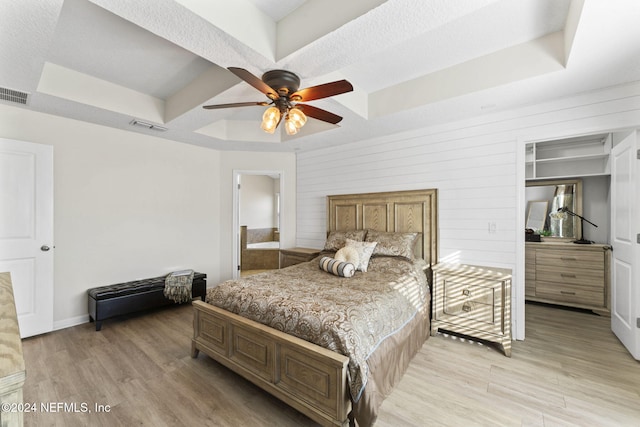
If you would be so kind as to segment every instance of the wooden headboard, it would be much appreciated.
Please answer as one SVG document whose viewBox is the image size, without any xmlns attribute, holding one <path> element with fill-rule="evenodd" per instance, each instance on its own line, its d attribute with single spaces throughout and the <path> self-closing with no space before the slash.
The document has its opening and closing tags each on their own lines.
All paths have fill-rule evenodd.
<svg viewBox="0 0 640 427">
<path fill-rule="evenodd" d="M 438 250 L 437 219 L 437 189 L 416 190 L 327 196 L 327 231 L 361 229 L 368 229 L 389 232 L 420 232 L 415 254 L 423 258 L 433 266 L 437 263 Z"/>
</svg>

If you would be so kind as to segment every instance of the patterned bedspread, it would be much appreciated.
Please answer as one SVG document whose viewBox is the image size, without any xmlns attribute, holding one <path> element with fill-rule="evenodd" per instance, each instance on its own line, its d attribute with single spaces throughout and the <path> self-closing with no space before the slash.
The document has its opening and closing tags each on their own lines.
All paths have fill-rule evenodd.
<svg viewBox="0 0 640 427">
<path fill-rule="evenodd" d="M 349 357 L 349 382 L 352 399 L 357 403 L 366 384 L 368 373 L 367 359 L 384 339 L 396 333 L 417 314 L 428 315 L 429 292 L 425 273 L 426 264 L 422 259 L 412 263 L 399 257 L 380 257 L 371 259 L 367 273 L 358 271 L 352 278 L 337 277 L 318 268 L 318 259 L 279 270 L 258 274 L 237 280 L 226 281 L 207 292 L 206 302 L 339 353 Z"/>
</svg>

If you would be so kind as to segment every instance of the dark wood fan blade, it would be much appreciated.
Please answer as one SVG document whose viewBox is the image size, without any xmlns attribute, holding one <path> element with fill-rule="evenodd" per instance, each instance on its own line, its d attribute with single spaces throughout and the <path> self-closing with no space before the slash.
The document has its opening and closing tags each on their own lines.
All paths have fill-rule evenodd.
<svg viewBox="0 0 640 427">
<path fill-rule="evenodd" d="M 231 108 L 235 107 L 256 106 L 265 106 L 270 104 L 267 102 L 244 102 L 242 103 L 231 103 L 227 104 L 207 105 L 202 107 L 205 109 L 216 109 Z"/>
<path fill-rule="evenodd" d="M 299 90 L 291 95 L 290 98 L 293 101 L 298 101 L 307 102 L 313 100 L 325 98 L 348 92 L 353 91 L 353 86 L 346 79 L 320 85 L 314 86 Z"/>
<path fill-rule="evenodd" d="M 301 109 L 306 116 L 310 117 L 333 124 L 339 123 L 342 119 L 342 117 L 325 110 L 310 105 L 302 104 L 297 104 L 295 107 Z"/>
<path fill-rule="evenodd" d="M 277 99 L 278 97 L 277 91 L 275 90 L 265 83 L 262 80 L 245 69 L 236 67 L 228 67 L 228 70 L 264 94 L 271 99 Z"/>
</svg>

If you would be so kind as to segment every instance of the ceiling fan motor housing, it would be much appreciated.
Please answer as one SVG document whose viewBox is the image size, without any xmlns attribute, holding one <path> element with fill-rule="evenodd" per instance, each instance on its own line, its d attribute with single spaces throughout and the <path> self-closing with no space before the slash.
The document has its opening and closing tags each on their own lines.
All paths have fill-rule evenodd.
<svg viewBox="0 0 640 427">
<path fill-rule="evenodd" d="M 263 82 L 278 92 L 278 95 L 285 97 L 297 91 L 300 85 L 300 80 L 298 76 L 290 71 L 282 70 L 271 70 L 264 73 L 261 78 Z"/>
</svg>

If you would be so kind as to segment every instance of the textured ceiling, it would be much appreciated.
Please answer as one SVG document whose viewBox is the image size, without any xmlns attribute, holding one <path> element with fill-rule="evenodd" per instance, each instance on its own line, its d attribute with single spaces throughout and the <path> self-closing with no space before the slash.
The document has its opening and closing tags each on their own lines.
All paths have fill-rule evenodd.
<svg viewBox="0 0 640 427">
<path fill-rule="evenodd" d="M 362 0 L 355 2 L 331 0 L 235 0 L 231 2 L 205 2 L 194 0 L 2 0 L 0 10 L 0 87 L 26 92 L 30 95 L 24 108 L 222 150 L 254 150 L 275 151 L 310 150 L 496 112 L 625 83 L 640 80 L 640 0 Z M 204 111 L 202 105 L 266 100 L 265 96 L 229 72 L 226 67 L 243 67 L 258 76 L 269 69 L 286 69 L 297 73 L 306 87 L 346 78 L 354 85 L 354 92 L 308 103 L 345 117 L 337 126 L 311 119 L 298 135 L 290 137 L 280 132 L 270 136 L 259 129 L 263 106 Z M 130 126 L 133 118 L 164 127 L 165 132 Z"/>
</svg>

